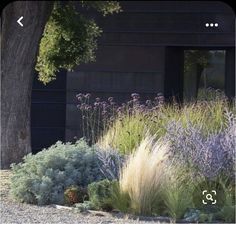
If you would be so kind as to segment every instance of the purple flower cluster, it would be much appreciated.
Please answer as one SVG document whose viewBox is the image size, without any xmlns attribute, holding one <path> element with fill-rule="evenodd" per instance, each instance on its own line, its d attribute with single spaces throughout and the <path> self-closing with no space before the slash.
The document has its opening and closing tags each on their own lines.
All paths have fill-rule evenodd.
<svg viewBox="0 0 236 225">
<path fill-rule="evenodd" d="M 146 113 L 151 112 L 154 110 L 158 110 L 164 103 L 164 96 L 160 93 L 158 93 L 154 100 L 147 100 L 143 102 L 139 99 L 142 99 L 138 93 L 131 93 L 131 99 L 125 103 L 119 104 L 115 103 L 114 97 L 109 97 L 106 101 L 102 101 L 98 96 L 92 102 L 91 96 L 90 92 L 85 94 L 80 93 L 76 95 L 79 103 L 77 106 L 81 113 L 82 119 L 82 127 L 83 135 L 86 139 L 94 144 L 97 140 L 102 134 L 117 118 L 122 119 L 123 116 L 129 114 L 131 115 L 137 113 Z"/>
<path fill-rule="evenodd" d="M 190 165 L 197 169 L 198 173 L 210 179 L 216 178 L 219 174 L 224 173 L 228 176 L 232 178 L 235 176 L 235 155 L 234 153 L 236 145 L 235 146 L 236 134 L 236 124 L 235 117 L 230 113 L 225 115 L 228 119 L 227 127 L 223 129 L 219 132 L 215 134 L 210 134 L 206 135 L 202 132 L 202 128 L 195 126 L 189 122 L 185 128 L 180 122 L 172 121 L 167 125 L 167 133 L 165 137 L 166 140 L 171 142 L 171 151 L 174 159 L 178 160 L 178 163 L 182 163 Z"/>
</svg>

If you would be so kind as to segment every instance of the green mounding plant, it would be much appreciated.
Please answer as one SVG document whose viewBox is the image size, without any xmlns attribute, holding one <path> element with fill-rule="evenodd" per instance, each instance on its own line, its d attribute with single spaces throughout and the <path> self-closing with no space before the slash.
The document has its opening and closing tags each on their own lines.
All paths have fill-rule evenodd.
<svg viewBox="0 0 236 225">
<path fill-rule="evenodd" d="M 104 210 L 109 211 L 113 209 L 112 202 L 112 187 L 115 181 L 111 181 L 107 179 L 102 180 L 97 182 L 94 182 L 88 185 L 88 191 L 89 199 L 91 202 L 95 207 L 95 208 L 99 210 L 100 209 Z"/>
<path fill-rule="evenodd" d="M 158 142 L 154 143 L 154 138 L 147 135 L 135 152 L 131 155 L 122 169 L 120 175 L 119 184 L 120 192 L 125 195 L 128 195 L 130 200 L 130 212 L 141 215 L 152 215 L 158 213 L 158 207 L 160 203 L 160 193 L 162 181 L 163 173 L 165 169 L 165 160 L 168 156 L 168 145 Z"/>
<path fill-rule="evenodd" d="M 81 203 L 77 203 L 73 206 L 75 206 L 75 210 L 78 210 L 80 212 L 84 212 L 89 210 L 93 210 L 96 209 L 92 202 L 90 201 L 85 201 Z"/>
</svg>

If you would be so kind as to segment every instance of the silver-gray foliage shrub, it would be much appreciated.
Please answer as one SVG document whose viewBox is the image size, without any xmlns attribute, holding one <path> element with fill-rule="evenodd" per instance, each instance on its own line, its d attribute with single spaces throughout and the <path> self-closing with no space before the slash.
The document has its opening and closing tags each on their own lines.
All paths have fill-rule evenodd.
<svg viewBox="0 0 236 225">
<path fill-rule="evenodd" d="M 226 123 L 225 127 L 218 132 L 213 134 L 205 134 L 200 126 L 194 126 L 191 122 L 187 122 L 187 125 L 185 126 L 181 123 L 177 121 L 171 121 L 167 126 L 167 133 L 165 139 L 171 142 L 171 150 L 173 154 L 174 158 L 178 160 L 178 163 L 186 163 L 190 166 L 196 168 L 198 173 L 210 179 L 216 178 L 219 174 L 224 173 L 228 176 L 232 178 L 235 176 L 235 157 L 236 125 L 236 119 L 234 115 L 229 112 L 225 112 L 226 119 Z"/>
<path fill-rule="evenodd" d="M 58 142 L 47 149 L 45 149 L 35 155 L 29 154 L 25 156 L 22 163 L 12 165 L 13 175 L 11 181 L 11 193 L 16 200 L 23 202 L 37 204 L 41 205 L 54 203 L 57 204 L 63 204 L 64 200 L 64 191 L 68 186 L 75 185 L 87 186 L 90 183 L 105 178 L 100 171 L 99 161 L 96 152 L 95 147 L 89 147 L 83 139 L 81 139 L 74 144 L 68 143 L 65 144 Z"/>
</svg>

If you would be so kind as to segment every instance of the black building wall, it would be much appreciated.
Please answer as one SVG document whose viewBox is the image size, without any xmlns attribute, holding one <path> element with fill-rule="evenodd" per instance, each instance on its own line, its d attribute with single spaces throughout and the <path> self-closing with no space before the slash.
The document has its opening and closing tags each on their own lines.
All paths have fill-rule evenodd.
<svg viewBox="0 0 236 225">
<path fill-rule="evenodd" d="M 39 82 L 35 73 L 32 93 L 31 114 L 31 140 L 32 152 L 36 153 L 43 148 L 48 147 L 53 144 L 58 140 L 65 141 L 66 102 L 66 71 L 62 71 L 57 74 L 57 80 L 48 84 L 46 86 Z"/>
</svg>

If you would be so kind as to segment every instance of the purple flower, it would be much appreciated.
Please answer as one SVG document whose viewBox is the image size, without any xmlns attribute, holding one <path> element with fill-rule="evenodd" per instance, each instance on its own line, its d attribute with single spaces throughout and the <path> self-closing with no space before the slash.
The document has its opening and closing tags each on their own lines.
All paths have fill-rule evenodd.
<svg viewBox="0 0 236 225">
<path fill-rule="evenodd" d="M 135 99 L 139 99 L 140 95 L 137 93 L 133 93 L 132 92 L 131 97 Z"/>
<path fill-rule="evenodd" d="M 117 110 L 119 112 L 123 111 L 122 110 L 122 107 L 118 107 Z"/>
<path fill-rule="evenodd" d="M 89 105 L 86 105 L 85 108 L 85 110 L 89 111 L 90 110 L 93 108 Z"/>
<path fill-rule="evenodd" d="M 100 98 L 98 96 L 95 100 L 96 102 L 100 102 Z"/>
<path fill-rule="evenodd" d="M 77 98 L 81 97 L 81 99 L 84 95 L 81 93 L 80 93 L 76 95 Z"/>
<path fill-rule="evenodd" d="M 159 96 L 158 99 L 160 102 L 164 102 L 164 96 Z"/>
<path fill-rule="evenodd" d="M 83 103 L 80 105 L 80 110 L 84 110 L 86 105 L 87 104 Z"/>
<path fill-rule="evenodd" d="M 87 99 L 91 97 L 91 95 L 92 94 L 88 93 L 85 95 L 85 99 L 86 97 Z"/>
<path fill-rule="evenodd" d="M 138 104 L 139 102 L 138 98 L 134 98 L 133 101 L 134 104 Z"/>
<path fill-rule="evenodd" d="M 108 113 L 106 112 L 108 111 L 104 110 L 102 111 L 102 115 L 104 115 Z"/>
<path fill-rule="evenodd" d="M 158 98 L 159 96 L 163 96 L 164 95 L 160 92 L 161 93 L 157 93 Z"/>
<path fill-rule="evenodd" d="M 109 97 L 108 100 L 110 102 L 111 102 L 115 99 L 113 97 Z"/>
</svg>

